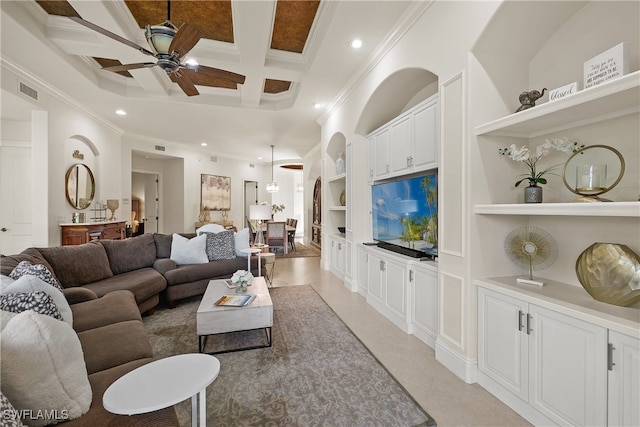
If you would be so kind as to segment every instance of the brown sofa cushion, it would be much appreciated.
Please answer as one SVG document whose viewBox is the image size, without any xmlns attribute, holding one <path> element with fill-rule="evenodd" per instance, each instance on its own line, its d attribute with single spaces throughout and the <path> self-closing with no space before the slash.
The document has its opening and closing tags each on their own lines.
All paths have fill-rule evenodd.
<svg viewBox="0 0 640 427">
<path fill-rule="evenodd" d="M 172 241 L 172 235 L 154 233 L 153 236 L 156 247 L 156 258 L 170 258 L 171 249 Z"/>
<path fill-rule="evenodd" d="M 110 268 L 113 274 L 116 275 L 138 269 L 152 266 L 156 258 L 156 247 L 154 237 L 150 234 L 144 234 L 139 236 L 124 240 L 101 240 L 100 242 L 105 248 L 109 261 Z"/>
<path fill-rule="evenodd" d="M 111 324 L 79 332 L 78 336 L 83 350 L 87 371 L 90 374 L 135 360 L 144 358 L 153 357 L 152 348 L 142 322 L 138 320 L 131 320 Z"/>
<path fill-rule="evenodd" d="M 83 245 L 40 248 L 37 249 L 51 266 L 54 273 L 63 287 L 69 287 L 80 286 L 108 278 L 113 276 L 105 248 L 99 243 L 93 242 L 82 244 Z"/>
<path fill-rule="evenodd" d="M 28 248 L 19 254 L 4 256 L 6 255 L 0 255 L 0 274 L 7 276 L 9 276 L 15 267 L 22 261 L 27 261 L 33 265 L 42 264 L 51 272 L 55 279 L 59 282 L 52 267 L 40 253 L 35 248 Z"/>
<path fill-rule="evenodd" d="M 238 257 L 233 259 L 225 260 L 219 260 L 203 264 L 196 264 L 182 265 L 175 269 L 167 271 L 164 274 L 168 285 L 182 284 L 196 281 L 204 279 L 210 279 L 224 277 L 228 278 L 236 271 L 242 269 L 247 270 L 247 259 Z M 251 258 L 252 269 L 257 267 L 257 258 Z"/>
<path fill-rule="evenodd" d="M 89 376 L 93 397 L 93 402 L 90 411 L 79 419 L 65 422 L 59 425 L 66 427 L 178 427 L 179 423 L 173 406 L 165 409 L 144 414 L 127 416 L 125 415 L 118 415 L 110 413 L 104 409 L 102 402 L 103 395 L 108 387 L 119 378 L 136 368 L 154 360 L 150 358 L 145 358 L 134 361 L 106 370 L 95 373 Z"/>
<path fill-rule="evenodd" d="M 142 319 L 132 292 L 123 290 L 110 293 L 101 298 L 71 305 L 74 320 L 73 327 L 76 332 L 81 332 L 119 322 Z"/>
<path fill-rule="evenodd" d="M 85 288 L 94 292 L 98 297 L 102 297 L 112 292 L 119 290 L 128 290 L 134 293 L 136 302 L 139 304 L 163 291 L 166 287 L 166 280 L 161 274 L 152 268 L 144 268 L 124 273 L 91 283 L 84 285 Z"/>
</svg>

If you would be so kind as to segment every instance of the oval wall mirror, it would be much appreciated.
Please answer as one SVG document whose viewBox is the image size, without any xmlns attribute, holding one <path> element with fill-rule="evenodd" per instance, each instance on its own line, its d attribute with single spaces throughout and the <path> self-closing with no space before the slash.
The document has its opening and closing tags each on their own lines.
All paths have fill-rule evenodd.
<svg viewBox="0 0 640 427">
<path fill-rule="evenodd" d="M 76 209 L 80 210 L 88 208 L 94 198 L 95 192 L 95 182 L 93 174 L 89 167 L 84 164 L 79 163 L 71 166 L 68 170 L 65 177 L 66 195 L 67 201 Z"/>
<path fill-rule="evenodd" d="M 604 145 L 591 145 L 583 148 L 572 155 L 565 164 L 563 172 L 563 182 L 572 193 L 583 196 L 575 201 L 609 201 L 598 197 L 614 188 L 621 181 L 625 168 L 625 162 L 620 152 L 612 147 Z"/>
</svg>

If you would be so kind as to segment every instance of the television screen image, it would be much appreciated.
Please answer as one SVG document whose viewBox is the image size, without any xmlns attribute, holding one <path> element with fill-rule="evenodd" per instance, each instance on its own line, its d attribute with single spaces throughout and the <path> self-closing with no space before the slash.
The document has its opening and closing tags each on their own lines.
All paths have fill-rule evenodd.
<svg viewBox="0 0 640 427">
<path fill-rule="evenodd" d="M 384 242 L 386 248 L 393 250 L 393 247 L 410 249 L 416 256 L 425 255 L 437 255 L 437 238 L 438 234 L 437 207 L 437 173 L 429 173 L 429 174 L 399 179 L 388 182 L 372 185 L 372 217 L 373 239 L 379 242 Z"/>
</svg>

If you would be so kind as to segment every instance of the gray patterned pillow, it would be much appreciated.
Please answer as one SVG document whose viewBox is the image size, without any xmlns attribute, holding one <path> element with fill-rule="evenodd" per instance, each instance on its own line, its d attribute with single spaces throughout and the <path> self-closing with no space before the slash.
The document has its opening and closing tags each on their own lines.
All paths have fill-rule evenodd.
<svg viewBox="0 0 640 427">
<path fill-rule="evenodd" d="M 19 417 L 19 413 L 14 407 L 4 394 L 0 390 L 0 414 L 1 418 L 2 426 L 9 427 L 24 427 L 24 425 Z"/>
<path fill-rule="evenodd" d="M 63 318 L 51 296 L 45 292 L 41 291 L 34 291 L 36 292 L 5 294 L 0 295 L 0 309 L 3 310 L 15 313 L 20 313 L 31 309 L 37 313 L 47 315 L 59 320 L 63 320 Z"/>
<path fill-rule="evenodd" d="M 236 258 L 235 247 L 235 239 L 233 230 L 228 230 L 215 233 L 205 232 L 206 236 L 206 253 L 209 261 L 232 259 Z"/>
<path fill-rule="evenodd" d="M 29 275 L 34 276 L 51 285 L 62 291 L 62 288 L 53 275 L 45 265 L 41 264 L 32 264 L 27 261 L 21 261 L 13 270 L 9 275 L 12 279 L 16 280 L 25 275 Z"/>
</svg>

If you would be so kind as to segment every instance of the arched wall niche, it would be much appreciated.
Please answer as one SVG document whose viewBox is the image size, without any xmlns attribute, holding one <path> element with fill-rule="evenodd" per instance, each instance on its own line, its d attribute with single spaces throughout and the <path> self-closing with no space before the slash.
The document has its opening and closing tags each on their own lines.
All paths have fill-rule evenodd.
<svg viewBox="0 0 640 427">
<path fill-rule="evenodd" d="M 88 138 L 82 135 L 72 135 L 64 142 L 64 173 L 73 165 L 80 163 L 86 165 L 92 172 L 95 182 L 95 190 L 94 201 L 99 200 L 100 178 L 99 163 L 98 159 L 100 154 L 95 144 Z"/>
<path fill-rule="evenodd" d="M 421 68 L 406 68 L 389 75 L 374 91 L 364 107 L 356 128 L 356 133 L 365 136 L 417 104 L 438 92 L 438 77 L 429 71 Z"/>
<path fill-rule="evenodd" d="M 327 146 L 327 154 L 335 165 L 335 162 L 338 157 L 339 153 L 345 153 L 346 145 L 346 138 L 343 133 L 337 132 L 331 138 Z"/>
</svg>

